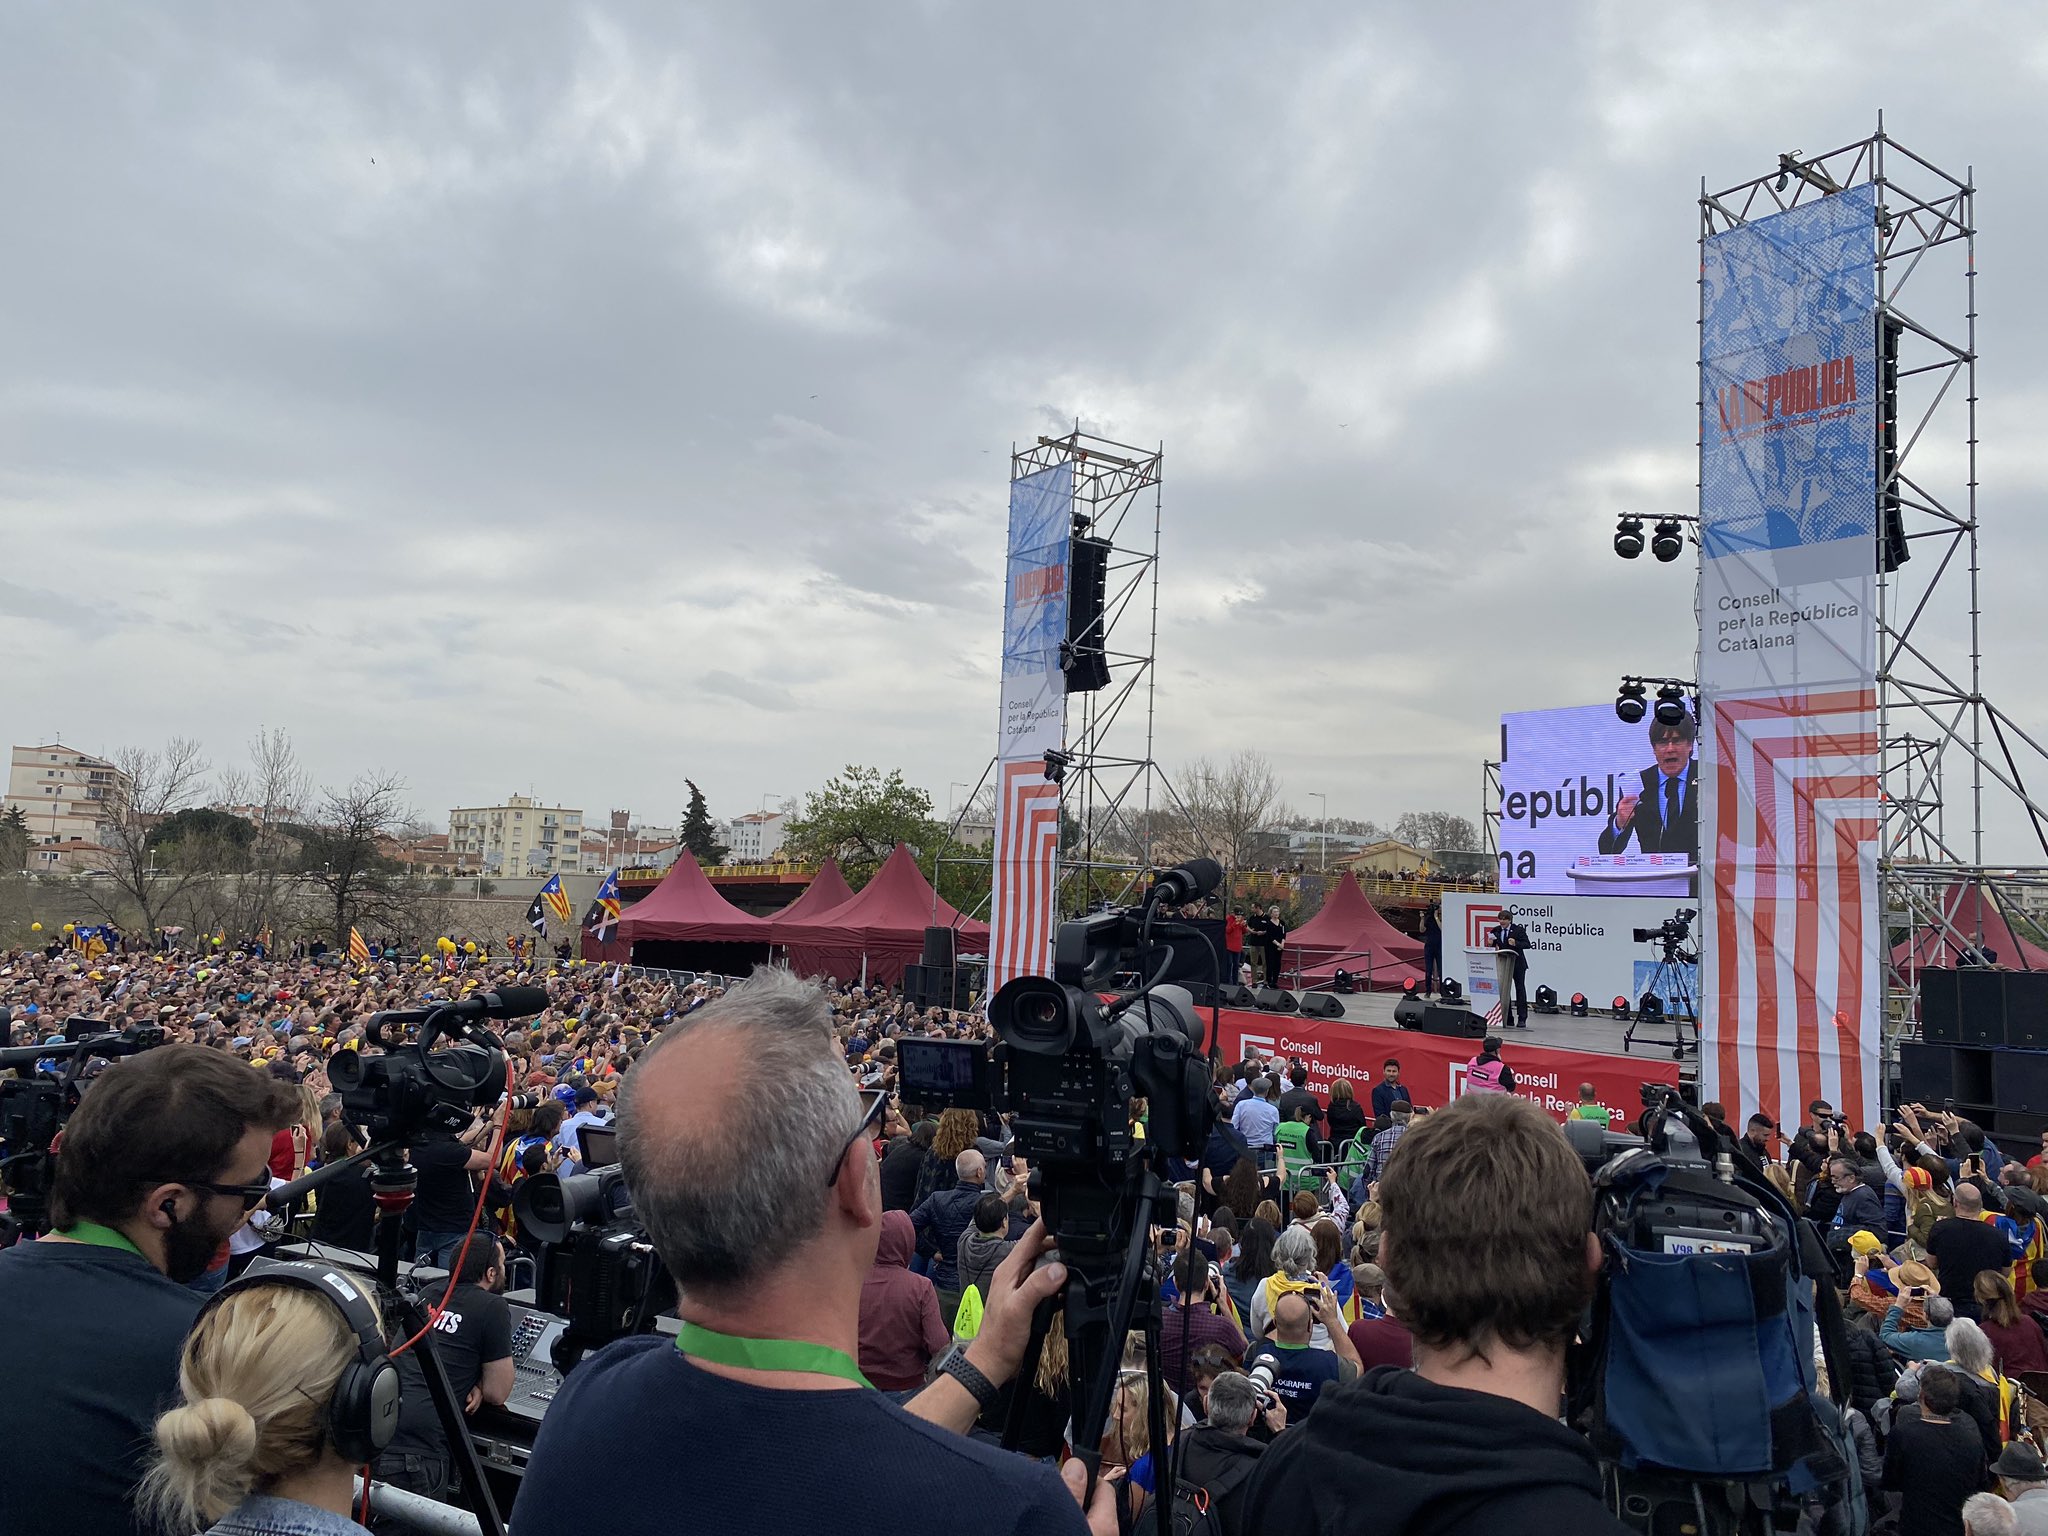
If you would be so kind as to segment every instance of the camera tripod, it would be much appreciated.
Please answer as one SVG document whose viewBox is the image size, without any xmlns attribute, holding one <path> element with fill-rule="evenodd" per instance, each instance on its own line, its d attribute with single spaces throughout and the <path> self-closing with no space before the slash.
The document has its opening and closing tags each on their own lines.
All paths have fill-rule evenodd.
<svg viewBox="0 0 2048 1536">
<path fill-rule="evenodd" d="M 1656 998 L 1662 1010 L 1660 1017 L 1671 1025 L 1670 1045 L 1674 1059 L 1682 1059 L 1688 1051 L 1698 1052 L 1700 1037 L 1699 1013 L 1686 967 L 1697 965 L 1697 956 L 1681 952 L 1675 939 L 1665 938 L 1660 959 L 1638 1001 L 1637 1012 L 1624 1035 L 1623 1049 L 1626 1054 L 1636 1041 L 1637 1031 L 1650 1021 L 1640 1013 L 1641 997 Z"/>
</svg>

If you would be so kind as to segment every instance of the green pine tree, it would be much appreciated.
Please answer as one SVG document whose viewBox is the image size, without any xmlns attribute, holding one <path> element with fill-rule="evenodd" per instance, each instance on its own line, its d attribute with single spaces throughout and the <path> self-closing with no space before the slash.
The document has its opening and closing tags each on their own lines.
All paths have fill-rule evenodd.
<svg viewBox="0 0 2048 1536">
<path fill-rule="evenodd" d="M 679 843 L 704 867 L 721 863 L 729 849 L 717 837 L 715 827 L 709 816 L 704 796 L 694 781 L 686 780 L 689 796 L 679 835 Z"/>
</svg>

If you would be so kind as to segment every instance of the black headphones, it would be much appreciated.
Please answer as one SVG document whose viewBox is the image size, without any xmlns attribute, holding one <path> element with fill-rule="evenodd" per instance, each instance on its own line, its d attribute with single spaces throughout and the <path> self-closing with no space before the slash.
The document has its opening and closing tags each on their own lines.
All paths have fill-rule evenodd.
<svg viewBox="0 0 2048 1536">
<path fill-rule="evenodd" d="M 334 1386 L 329 1407 L 328 1433 L 336 1453 L 353 1465 L 368 1465 L 392 1442 L 398 1422 L 401 1387 L 399 1369 L 390 1358 L 374 1312 L 356 1280 L 345 1271 L 317 1262 L 273 1262 L 251 1269 L 224 1287 L 204 1304 L 194 1327 L 229 1294 L 264 1285 L 280 1285 L 320 1295 L 338 1309 L 357 1339 L 357 1357 L 346 1364 Z"/>
</svg>

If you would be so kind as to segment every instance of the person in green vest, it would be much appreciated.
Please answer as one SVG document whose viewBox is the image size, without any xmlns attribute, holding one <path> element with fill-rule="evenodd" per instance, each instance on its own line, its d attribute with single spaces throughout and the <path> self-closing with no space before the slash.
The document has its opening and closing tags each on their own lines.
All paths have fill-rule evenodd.
<svg viewBox="0 0 2048 1536">
<path fill-rule="evenodd" d="M 1308 1168 L 1314 1157 L 1310 1147 L 1312 1107 L 1299 1104 L 1278 1126 L 1275 1133 L 1279 1151 L 1279 1172 L 1287 1193 L 1316 1187 L 1315 1176 Z"/>
<path fill-rule="evenodd" d="M 1580 1083 L 1578 1091 L 1580 1102 L 1570 1111 L 1569 1118 L 1596 1121 L 1611 1129 L 1612 1116 L 1609 1110 L 1596 1102 L 1597 1093 L 1593 1083 Z"/>
</svg>

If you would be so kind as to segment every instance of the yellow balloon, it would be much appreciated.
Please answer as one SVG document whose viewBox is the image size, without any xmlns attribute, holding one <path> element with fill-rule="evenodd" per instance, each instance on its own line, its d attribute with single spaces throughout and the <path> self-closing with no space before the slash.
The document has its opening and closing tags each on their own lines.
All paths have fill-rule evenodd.
<svg viewBox="0 0 2048 1536">
<path fill-rule="evenodd" d="M 42 925 L 38 922 L 31 922 L 31 932 L 38 932 L 42 931 Z"/>
<path fill-rule="evenodd" d="M 62 931 L 67 935 L 75 934 L 76 930 L 76 925 L 71 923 L 66 923 Z"/>
<path fill-rule="evenodd" d="M 472 954 L 476 953 L 476 945 L 474 941 L 465 941 L 462 947 L 464 952 L 468 954 Z"/>
<path fill-rule="evenodd" d="M 427 965 L 431 964 L 429 956 L 423 953 L 419 956 L 419 960 L 422 965 Z"/>
</svg>

